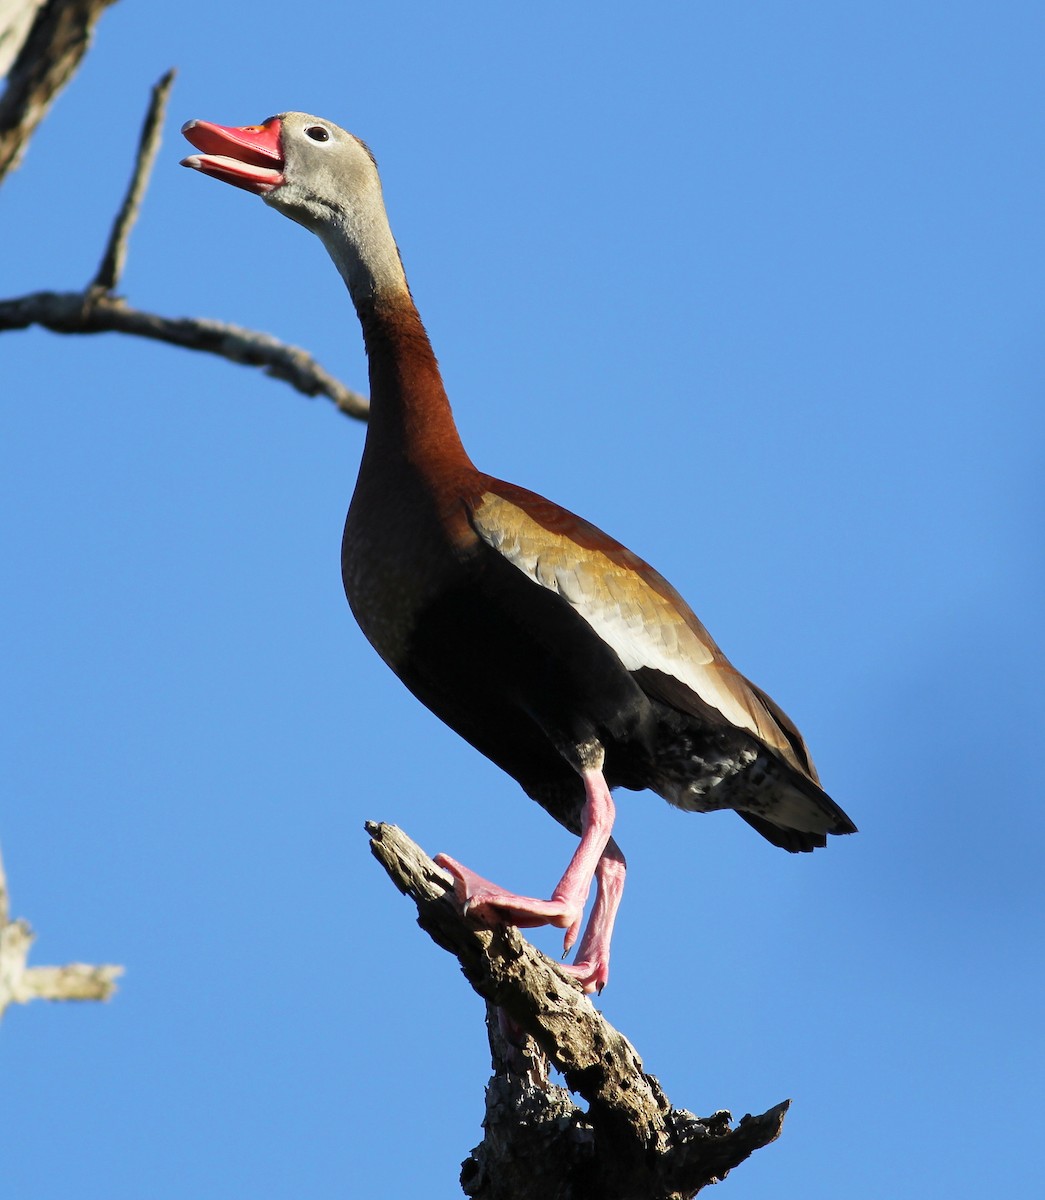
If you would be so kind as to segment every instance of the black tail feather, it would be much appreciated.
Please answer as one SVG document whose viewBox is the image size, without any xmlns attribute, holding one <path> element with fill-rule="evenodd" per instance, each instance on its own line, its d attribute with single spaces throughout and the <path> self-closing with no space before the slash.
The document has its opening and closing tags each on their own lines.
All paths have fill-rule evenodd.
<svg viewBox="0 0 1045 1200">
<path fill-rule="evenodd" d="M 792 853 L 807 852 L 826 846 L 827 834 L 807 832 L 781 827 L 762 817 L 738 810 L 739 815 L 753 828 L 771 843 Z"/>
</svg>

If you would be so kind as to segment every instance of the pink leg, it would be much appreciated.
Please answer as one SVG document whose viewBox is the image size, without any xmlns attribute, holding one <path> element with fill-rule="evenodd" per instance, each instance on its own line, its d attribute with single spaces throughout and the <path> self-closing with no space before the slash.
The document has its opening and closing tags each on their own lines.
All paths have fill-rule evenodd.
<svg viewBox="0 0 1045 1200">
<path fill-rule="evenodd" d="M 585 992 L 602 991 L 608 980 L 608 967 L 612 934 L 616 914 L 622 895 L 626 871 L 626 863 L 623 854 L 611 836 L 597 866 L 595 876 L 597 888 L 596 902 L 580 943 L 574 963 L 563 968 L 583 983 Z"/>
<path fill-rule="evenodd" d="M 437 855 L 435 861 L 455 877 L 455 892 L 464 905 L 466 913 L 485 924 L 507 923 L 524 928 L 550 924 L 565 929 L 564 950 L 568 952 L 576 941 L 593 877 L 609 841 L 615 815 L 615 807 L 601 769 L 590 768 L 582 772 L 586 795 L 582 818 L 581 840 L 562 878 L 554 889 L 550 900 L 544 901 L 511 893 L 499 888 L 446 855 Z M 600 878 L 600 897 L 603 890 Z"/>
</svg>

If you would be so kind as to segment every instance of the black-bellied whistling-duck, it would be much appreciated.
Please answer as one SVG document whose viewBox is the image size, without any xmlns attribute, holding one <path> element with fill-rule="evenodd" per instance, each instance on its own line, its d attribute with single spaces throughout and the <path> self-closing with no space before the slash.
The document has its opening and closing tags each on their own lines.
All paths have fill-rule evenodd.
<svg viewBox="0 0 1045 1200">
<path fill-rule="evenodd" d="M 593 878 L 597 897 L 571 970 L 589 992 L 607 981 L 612 926 L 624 883 L 625 859 L 611 836 L 615 816 L 612 788 L 651 789 L 679 808 L 696 811 L 734 809 L 768 841 L 791 852 L 825 846 L 827 834 L 854 833 L 855 825 L 821 788 L 803 737 L 772 700 L 733 668 L 679 594 L 645 562 L 592 525 L 538 495 L 486 475 L 473 465 L 461 443 L 432 349 L 413 302 L 384 208 L 377 167 L 365 143 L 328 121 L 294 111 L 242 129 L 191 120 L 182 131 L 198 151 L 183 164 L 245 189 L 320 236 L 348 287 L 362 327 L 369 362 L 371 413 L 360 470 L 345 526 L 342 559 L 346 595 L 365 636 L 408 688 L 441 719 L 518 781 L 527 793 L 581 840 L 549 901 L 507 893 L 445 855 L 438 856 L 470 912 L 480 921 L 564 927 L 566 950 L 574 945 Z"/>
</svg>

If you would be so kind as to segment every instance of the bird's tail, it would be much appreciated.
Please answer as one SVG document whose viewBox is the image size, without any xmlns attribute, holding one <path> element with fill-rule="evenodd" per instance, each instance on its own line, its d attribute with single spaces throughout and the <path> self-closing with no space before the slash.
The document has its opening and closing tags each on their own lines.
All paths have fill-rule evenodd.
<svg viewBox="0 0 1045 1200">
<path fill-rule="evenodd" d="M 792 853 L 807 852 L 826 846 L 827 835 L 843 835 L 857 832 L 857 828 L 845 812 L 816 784 L 810 779 L 798 777 L 788 795 L 776 798 L 771 807 L 772 817 L 767 816 L 765 811 L 750 812 L 737 808 L 738 814 L 750 825 L 771 843 Z"/>
</svg>

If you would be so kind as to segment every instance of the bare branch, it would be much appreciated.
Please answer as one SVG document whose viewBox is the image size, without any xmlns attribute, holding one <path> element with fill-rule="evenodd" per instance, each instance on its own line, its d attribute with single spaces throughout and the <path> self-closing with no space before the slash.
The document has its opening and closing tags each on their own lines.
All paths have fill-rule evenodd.
<svg viewBox="0 0 1045 1200">
<path fill-rule="evenodd" d="M 226 323 L 200 318 L 168 318 L 134 309 L 119 298 L 104 294 L 39 292 L 0 302 L 0 332 L 38 325 L 61 334 L 87 334 L 114 332 L 136 335 L 216 355 L 241 364 L 259 367 L 309 396 L 327 396 L 344 415 L 366 421 L 370 406 L 364 397 L 341 384 L 302 349 L 281 342 L 271 336 Z"/>
<path fill-rule="evenodd" d="M 71 78 L 90 45 L 94 27 L 101 15 L 116 0 L 48 0 L 36 16 L 32 27 L 10 71 L 6 88 L 0 99 L 0 182 L 17 166 L 36 128 L 46 114 L 57 95 Z"/>
<path fill-rule="evenodd" d="M 115 980 L 123 974 L 123 967 L 110 965 L 94 966 L 86 964 L 74 963 L 61 967 L 37 967 L 26 970 L 23 979 L 23 995 L 14 995 L 13 1000 L 23 1003 L 35 998 L 53 1000 L 108 1000 L 116 989 Z"/>
<path fill-rule="evenodd" d="M 145 192 L 160 143 L 168 98 L 176 73 L 172 67 L 153 87 L 149 106 L 140 137 L 138 152 L 131 181 L 117 217 L 113 225 L 103 258 L 90 287 L 110 294 L 118 284 L 126 260 L 128 239 Z"/>
<path fill-rule="evenodd" d="M 33 999 L 68 1000 L 106 1000 L 115 992 L 115 980 L 124 972 L 122 967 L 110 965 L 98 966 L 76 963 L 60 967 L 27 967 L 27 960 L 34 936 L 28 923 L 21 919 L 11 921 L 9 898 L 2 858 L 0 856 L 0 1019 L 11 1003 L 26 1003 Z"/>
<path fill-rule="evenodd" d="M 575 1200 L 594 1195 L 610 1200 L 643 1197 L 681 1198 L 693 1195 L 779 1136 L 788 1101 L 731 1129 L 729 1113 L 721 1112 L 703 1120 L 671 1105 L 654 1076 L 647 1074 L 633 1046 L 598 1013 L 576 983 L 511 928 L 481 929 L 465 918 L 453 893 L 452 879 L 395 826 L 368 823 L 372 850 L 396 885 L 417 903 L 419 924 L 438 944 L 456 956 L 471 986 L 502 1013 L 489 1020 L 495 1075 L 488 1091 L 487 1138 L 465 1164 L 461 1179 L 467 1194 L 487 1200 L 542 1198 Z M 504 1031 L 516 1029 L 533 1040 L 563 1074 L 570 1089 L 589 1103 L 584 1113 L 557 1089 L 550 1089 L 533 1067 L 534 1049 L 524 1040 Z M 549 1178 L 558 1180 L 549 1192 Z"/>
</svg>

